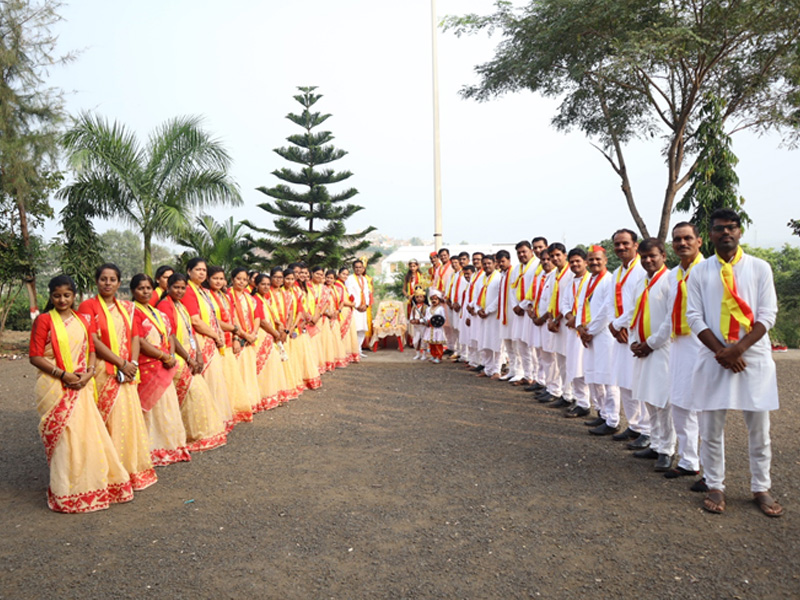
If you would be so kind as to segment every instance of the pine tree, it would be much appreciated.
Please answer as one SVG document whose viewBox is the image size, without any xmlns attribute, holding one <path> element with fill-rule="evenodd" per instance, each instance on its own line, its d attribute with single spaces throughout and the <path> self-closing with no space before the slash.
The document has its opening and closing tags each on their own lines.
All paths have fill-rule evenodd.
<svg viewBox="0 0 800 600">
<path fill-rule="evenodd" d="M 739 213 L 743 225 L 748 225 L 752 222 L 743 208 L 744 198 L 739 195 L 737 190 L 739 179 L 735 171 L 738 159 L 731 149 L 732 139 L 724 130 L 723 111 L 725 107 L 724 101 L 709 94 L 701 111 L 703 119 L 696 132 L 696 143 L 700 149 L 695 168 L 691 176 L 691 185 L 675 208 L 675 212 L 692 212 L 691 222 L 697 226 L 703 240 L 702 252 L 706 256 L 712 255 L 715 251 L 710 239 L 709 230 L 709 217 L 717 208 L 729 208 Z"/>
<path fill-rule="evenodd" d="M 288 113 L 287 118 L 302 128 L 303 132 L 286 138 L 291 145 L 273 150 L 280 156 L 288 161 L 302 166 L 296 170 L 281 168 L 272 172 L 282 183 L 270 188 L 264 186 L 257 189 L 273 200 L 258 205 L 274 217 L 272 229 L 259 227 L 245 220 L 247 226 L 267 237 L 253 240 L 254 244 L 271 255 L 273 264 L 285 264 L 299 260 L 329 268 L 339 267 L 369 245 L 363 238 L 376 228 L 369 227 L 357 233 L 347 234 L 345 221 L 364 207 L 346 202 L 359 192 L 353 187 L 335 194 L 329 193 L 328 186 L 345 181 L 352 176 L 352 172 L 319 167 L 343 158 L 348 153 L 329 144 L 335 138 L 330 131 L 314 131 L 332 115 L 310 111 L 322 95 L 314 93 L 315 87 L 297 87 L 301 93 L 293 97 L 304 108 L 300 114 Z M 288 184 L 307 187 L 299 192 Z"/>
</svg>

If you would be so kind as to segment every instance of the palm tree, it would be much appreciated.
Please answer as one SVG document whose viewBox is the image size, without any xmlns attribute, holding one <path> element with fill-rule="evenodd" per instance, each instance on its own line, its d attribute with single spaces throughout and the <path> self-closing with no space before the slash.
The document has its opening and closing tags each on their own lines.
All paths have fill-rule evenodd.
<svg viewBox="0 0 800 600">
<path fill-rule="evenodd" d="M 183 265 L 195 256 L 200 256 L 207 260 L 210 265 L 220 266 L 229 274 L 234 267 L 251 265 L 253 261 L 251 253 L 254 247 L 240 231 L 243 226 L 241 222 L 235 223 L 232 216 L 221 223 L 216 222 L 211 216 L 203 215 L 196 218 L 196 227 L 190 231 L 184 236 L 176 240 L 179 245 L 192 249 L 181 254 L 178 262 Z"/>
<path fill-rule="evenodd" d="M 110 125 L 104 118 L 83 112 L 72 129 L 61 138 L 76 174 L 76 181 L 59 191 L 59 198 L 88 208 L 87 217 L 116 217 L 141 232 L 144 248 L 145 273 L 152 274 L 151 245 L 154 237 L 174 241 L 187 231 L 196 208 L 222 203 L 241 205 L 238 187 L 229 177 L 230 157 L 220 142 L 201 129 L 201 118 L 192 116 L 178 117 L 168 121 L 151 134 L 146 145 L 142 147 L 134 134 L 116 122 Z"/>
</svg>

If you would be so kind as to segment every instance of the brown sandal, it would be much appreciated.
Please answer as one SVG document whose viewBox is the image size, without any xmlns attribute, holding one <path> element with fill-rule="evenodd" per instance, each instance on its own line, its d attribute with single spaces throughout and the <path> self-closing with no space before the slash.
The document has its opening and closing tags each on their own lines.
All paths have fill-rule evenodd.
<svg viewBox="0 0 800 600">
<path fill-rule="evenodd" d="M 725 495 L 723 491 L 715 489 L 710 489 L 704 499 L 702 507 L 707 511 L 716 514 L 722 514 L 726 507 Z"/>
<path fill-rule="evenodd" d="M 774 518 L 779 517 L 783 515 L 783 508 L 772 496 L 769 492 L 759 492 L 754 493 L 753 500 L 764 515 Z"/>
</svg>

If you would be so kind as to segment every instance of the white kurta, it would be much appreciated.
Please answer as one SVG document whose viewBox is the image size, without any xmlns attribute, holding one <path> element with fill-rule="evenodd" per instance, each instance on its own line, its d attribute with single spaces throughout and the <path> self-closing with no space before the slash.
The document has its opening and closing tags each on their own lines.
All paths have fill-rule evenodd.
<svg viewBox="0 0 800 600">
<path fill-rule="evenodd" d="M 670 403 L 675 406 L 686 409 L 693 401 L 692 374 L 702 343 L 691 330 L 685 335 L 673 337 L 670 346 L 670 384 L 669 389 Z M 670 311 L 673 310 L 678 288 L 677 274 L 683 271 L 679 264 L 669 272 L 669 301 Z M 662 327 L 666 327 L 665 331 L 659 331 L 659 338 L 666 334 L 672 335 L 672 321 L 671 316 Z M 690 271 L 690 280 L 692 271 Z"/>
<path fill-rule="evenodd" d="M 544 315 L 548 310 L 557 271 L 554 269 L 545 276 L 545 282 L 538 303 L 538 315 Z M 553 333 L 549 331 L 548 326 L 545 324 L 540 326 L 535 326 L 534 341 L 538 341 L 538 347 L 547 352 L 554 352 L 554 347 L 555 341 L 553 337 Z M 536 339 L 538 333 L 538 340 Z"/>
<path fill-rule="evenodd" d="M 652 286 L 648 295 L 651 329 L 651 335 L 645 340 L 640 339 L 636 328 L 630 327 L 629 344 L 645 341 L 654 351 L 645 358 L 634 358 L 632 385 L 632 398 L 659 408 L 665 408 L 669 402 L 670 370 L 669 359 L 670 353 L 669 346 L 670 338 L 669 323 L 673 305 L 669 301 L 669 271 L 666 271 Z M 634 307 L 643 292 L 648 279 L 646 277 L 637 284 L 633 302 Z M 667 327 L 661 327 L 666 323 Z"/>
<path fill-rule="evenodd" d="M 613 315 L 613 298 L 614 286 L 611 272 L 606 272 L 594 289 L 589 300 L 589 322 L 584 324 L 582 310 L 579 310 L 576 322 L 584 325 L 587 333 L 594 336 L 589 345 L 584 351 L 584 375 L 587 384 L 615 385 L 616 377 L 613 361 L 614 346 L 618 345 L 608 329 L 608 325 Z M 578 306 L 582 307 L 589 288 L 593 282 L 591 278 L 581 292 Z"/>
<path fill-rule="evenodd" d="M 567 371 L 566 375 L 568 383 L 576 378 L 584 377 L 584 366 L 583 362 L 584 348 L 576 329 L 570 329 L 566 327 L 566 322 L 562 321 L 561 327 L 564 331 L 565 340 L 566 360 Z M 562 314 L 566 315 L 574 311 L 577 316 L 581 306 L 577 304 L 575 294 L 581 286 L 581 279 L 574 277 L 570 285 L 562 290 L 561 309 Z M 583 290 L 588 284 L 590 274 L 586 273 L 586 277 L 579 295 L 584 295 Z M 578 325 L 576 316 L 575 327 Z"/>
<path fill-rule="evenodd" d="M 354 298 L 354 302 L 357 307 L 364 303 L 369 305 L 370 301 L 370 294 L 369 283 L 365 276 L 358 276 L 351 274 L 347 279 L 345 284 L 348 294 Z M 362 332 L 368 330 L 367 311 L 361 312 L 354 308 L 352 312 L 352 321 L 355 325 L 356 331 Z"/>
<path fill-rule="evenodd" d="M 496 352 L 500 350 L 501 339 L 500 336 L 500 323 L 496 317 L 496 315 L 499 305 L 499 298 L 500 286 L 503 280 L 502 274 L 498 271 L 494 271 L 488 278 L 484 277 L 484 285 L 486 289 L 484 314 L 486 313 L 486 318 L 477 317 L 477 320 L 481 322 L 478 348 L 482 350 L 489 350 Z M 480 309 L 479 304 L 475 310 Z"/>
<path fill-rule="evenodd" d="M 687 408 L 691 410 L 717 410 L 732 409 L 748 411 L 765 411 L 776 410 L 779 406 L 775 363 L 772 357 L 769 337 L 765 335 L 741 356 L 748 365 L 741 374 L 722 368 L 716 361 L 712 352 L 704 346 L 700 349 L 693 373 L 693 400 Z M 712 256 L 693 268 L 688 283 L 687 319 L 692 331 L 697 335 L 708 328 L 718 339 L 723 340 L 720 319 L 723 286 L 720 274 L 721 266 L 716 257 Z M 767 262 L 743 253 L 742 258 L 733 268 L 738 293 L 751 308 L 756 322 L 761 322 L 769 331 L 774 325 L 778 309 L 772 271 Z M 740 338 L 747 333 L 741 327 Z"/>
<path fill-rule="evenodd" d="M 620 316 L 615 317 L 615 303 L 616 283 L 621 271 L 620 283 L 627 273 L 621 265 L 612 274 L 612 288 L 609 300 L 611 304 L 610 309 L 611 321 L 615 329 L 619 330 L 628 328 L 633 314 L 635 299 L 634 291 L 646 274 L 638 259 L 622 287 L 623 311 Z M 627 344 L 622 344 L 614 340 L 613 358 L 616 377 L 615 384 L 622 388 L 632 389 L 634 358 Z"/>
<path fill-rule="evenodd" d="M 542 327 L 542 349 L 548 352 L 554 352 L 562 355 L 566 355 L 566 328 L 562 321 L 560 328 L 557 332 L 550 332 L 546 325 Z M 571 287 L 574 276 L 567 266 L 565 271 L 559 282 L 558 297 L 559 310 L 562 297 Z M 547 311 L 553 294 L 556 293 L 556 279 L 559 273 L 554 269 L 548 276 L 548 281 L 544 286 L 551 289 L 545 291 L 548 295 L 548 302 L 543 309 Z M 544 314 L 541 307 L 540 305 L 540 314 Z"/>
<path fill-rule="evenodd" d="M 479 345 L 482 319 L 478 316 L 467 313 L 470 322 L 468 338 L 469 345 Z M 467 305 L 471 307 L 477 314 L 477 299 L 484 282 L 485 274 L 482 270 L 480 273 L 476 273 L 473 278 L 476 280 L 472 292 L 472 299 L 467 301 Z"/>
<path fill-rule="evenodd" d="M 508 318 L 511 323 L 511 328 L 510 339 L 516 340 L 521 339 L 527 343 L 527 338 L 523 335 L 526 325 L 526 321 L 532 321 L 526 314 L 520 315 L 515 314 L 513 309 L 519 307 L 525 296 L 525 292 L 529 289 L 539 262 L 537 258 L 533 258 L 525 265 L 518 264 L 513 269 L 511 275 L 510 305 Z"/>
<path fill-rule="evenodd" d="M 444 326 L 438 328 L 428 324 L 426 340 L 432 344 L 446 344 L 446 337 L 444 331 Z M 429 322 L 434 315 L 439 315 L 446 318 L 445 305 L 440 305 L 436 307 L 429 307 L 427 313 L 426 320 Z"/>
<path fill-rule="evenodd" d="M 515 291 L 511 288 L 512 279 L 510 273 L 512 269 L 502 274 L 502 279 L 499 288 L 499 299 L 497 315 L 500 340 L 510 340 L 512 335 L 513 319 L 515 316 L 512 309 L 514 305 L 512 300 Z M 503 323 L 503 317 L 505 314 L 505 323 Z"/>
</svg>

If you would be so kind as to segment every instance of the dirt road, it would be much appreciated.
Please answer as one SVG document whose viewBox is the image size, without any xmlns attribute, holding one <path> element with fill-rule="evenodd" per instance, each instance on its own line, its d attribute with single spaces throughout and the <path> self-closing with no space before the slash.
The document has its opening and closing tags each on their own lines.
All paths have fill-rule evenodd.
<svg viewBox="0 0 800 600">
<path fill-rule="evenodd" d="M 508 385 L 475 378 L 456 365 L 413 364 L 409 353 L 381 352 L 361 363 L 325 376 L 322 389 L 236 428 L 226 447 L 194 456 L 191 462 L 159 469 L 159 482 L 127 504 L 85 516 L 50 513 L 44 500 L 48 474 L 33 404 L 34 370 L 24 361 L 0 361 L 0 598 L 690 598 L 787 598 L 800 596 L 800 460 L 798 456 L 800 361 L 795 355 L 778 360 L 782 409 L 773 415 L 774 490 L 788 513 L 774 521 L 761 515 L 751 502 L 743 421 L 735 415 L 728 425 L 728 512 L 719 517 L 700 510 L 700 496 L 689 491 L 689 478 L 667 481 L 617 443 L 587 435 L 586 427 L 532 401 L 531 396 Z"/>
</svg>

